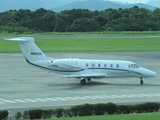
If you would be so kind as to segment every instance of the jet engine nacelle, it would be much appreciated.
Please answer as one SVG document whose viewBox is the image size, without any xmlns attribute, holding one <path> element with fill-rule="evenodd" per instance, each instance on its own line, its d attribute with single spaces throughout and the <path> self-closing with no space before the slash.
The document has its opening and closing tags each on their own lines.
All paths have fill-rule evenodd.
<svg viewBox="0 0 160 120">
<path fill-rule="evenodd" d="M 58 68 L 60 70 L 65 70 L 69 71 L 76 70 L 81 70 L 81 68 L 78 68 L 77 65 L 77 63 L 78 65 L 77 60 L 71 59 L 66 59 L 68 60 L 65 59 L 63 60 L 55 60 L 51 62 L 51 65 L 54 67 Z"/>
</svg>

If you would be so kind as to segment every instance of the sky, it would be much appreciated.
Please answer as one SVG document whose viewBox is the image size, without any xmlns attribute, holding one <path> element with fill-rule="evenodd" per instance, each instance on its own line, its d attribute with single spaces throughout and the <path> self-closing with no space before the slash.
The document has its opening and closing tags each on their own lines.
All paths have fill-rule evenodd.
<svg viewBox="0 0 160 120">
<path fill-rule="evenodd" d="M 133 3 L 146 3 L 150 1 L 151 0 L 110 0 L 113 1 L 120 1 L 126 3 L 124 2 Z"/>
</svg>

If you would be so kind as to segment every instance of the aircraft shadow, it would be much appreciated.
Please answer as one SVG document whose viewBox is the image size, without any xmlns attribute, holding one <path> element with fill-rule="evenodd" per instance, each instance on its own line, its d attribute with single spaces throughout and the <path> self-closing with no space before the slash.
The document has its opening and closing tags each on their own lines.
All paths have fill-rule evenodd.
<svg viewBox="0 0 160 120">
<path fill-rule="evenodd" d="M 91 88 L 100 87 L 110 87 L 117 88 L 115 87 L 122 88 L 120 87 L 124 88 L 129 87 L 135 88 L 133 87 L 143 87 L 156 86 L 160 86 L 160 84 L 145 84 L 141 86 L 139 83 L 135 84 L 136 83 L 132 84 L 134 83 L 124 83 L 126 84 L 120 83 L 112 83 L 106 82 L 96 81 L 92 81 L 84 85 L 82 85 L 78 83 L 63 83 L 53 84 L 55 83 L 51 84 L 46 84 L 47 87 L 52 87 L 56 89 L 64 89 L 69 90 L 78 89 L 82 89 L 86 88 L 84 89 L 88 88 L 87 89 Z"/>
</svg>

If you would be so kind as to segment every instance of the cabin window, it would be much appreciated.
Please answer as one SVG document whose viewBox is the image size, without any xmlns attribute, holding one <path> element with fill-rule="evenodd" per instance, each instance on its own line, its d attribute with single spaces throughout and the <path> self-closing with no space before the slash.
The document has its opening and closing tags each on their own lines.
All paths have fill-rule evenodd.
<svg viewBox="0 0 160 120">
<path fill-rule="evenodd" d="M 101 64 L 98 64 L 98 67 L 101 67 Z"/>
<path fill-rule="evenodd" d="M 110 64 L 111 69 L 113 66 L 113 64 Z"/>
<path fill-rule="evenodd" d="M 130 64 L 128 67 L 131 68 Z"/>
<path fill-rule="evenodd" d="M 117 64 L 116 67 L 119 68 L 119 64 Z"/>
<path fill-rule="evenodd" d="M 107 64 L 104 64 L 104 67 L 107 67 Z"/>
<path fill-rule="evenodd" d="M 88 67 L 88 65 L 90 64 L 86 63 L 86 67 Z"/>
<path fill-rule="evenodd" d="M 95 65 L 96 64 L 92 63 L 92 67 L 95 67 Z"/>
</svg>

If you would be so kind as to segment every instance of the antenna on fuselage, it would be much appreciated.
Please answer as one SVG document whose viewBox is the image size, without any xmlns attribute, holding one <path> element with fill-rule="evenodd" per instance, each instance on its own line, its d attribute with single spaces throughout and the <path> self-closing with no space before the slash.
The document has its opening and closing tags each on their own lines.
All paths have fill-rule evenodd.
<svg viewBox="0 0 160 120">
<path fill-rule="evenodd" d="M 68 58 L 73 59 L 71 56 Z"/>
</svg>

